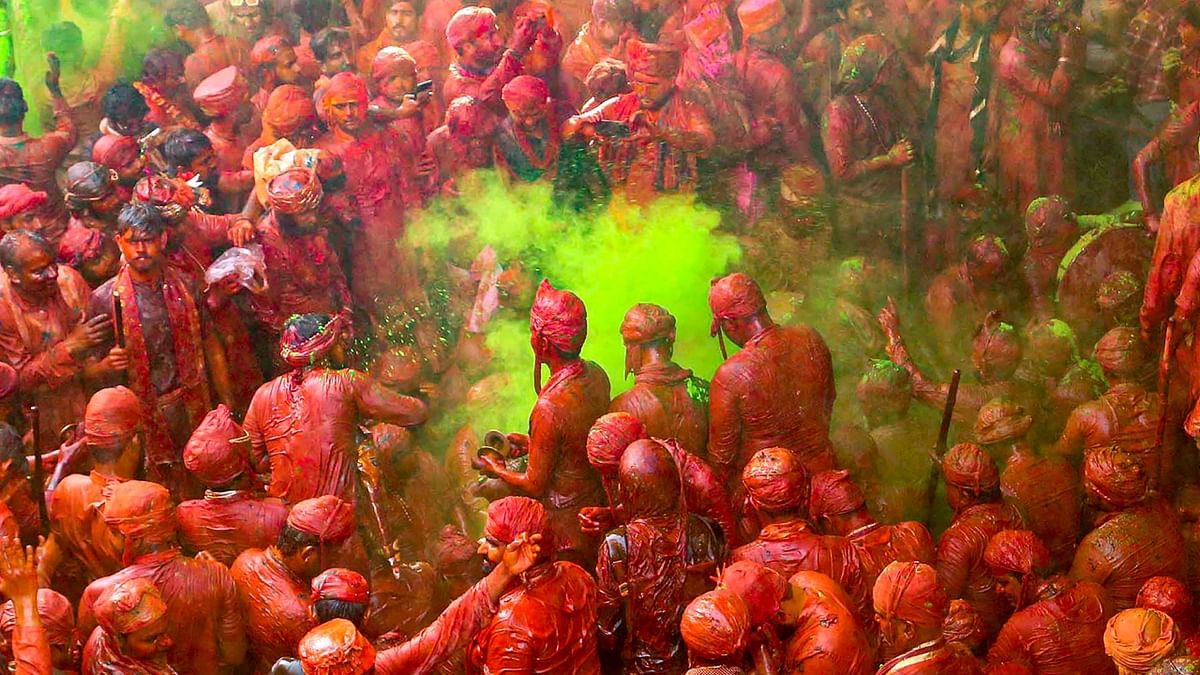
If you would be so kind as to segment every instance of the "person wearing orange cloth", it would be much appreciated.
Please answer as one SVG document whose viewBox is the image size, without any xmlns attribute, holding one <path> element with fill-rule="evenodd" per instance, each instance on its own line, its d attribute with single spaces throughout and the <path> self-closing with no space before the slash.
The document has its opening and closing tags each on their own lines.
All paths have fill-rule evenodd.
<svg viewBox="0 0 1200 675">
<path fill-rule="evenodd" d="M 1118 611 L 1134 607 L 1137 594 L 1146 581 L 1155 576 L 1186 578 L 1185 544 L 1177 517 L 1168 504 L 1149 495 L 1149 479 L 1146 471 L 1136 458 L 1115 448 L 1104 448 L 1089 453 L 1084 462 L 1083 471 L 1084 485 L 1089 503 L 1099 514 L 1097 526 L 1083 538 L 1077 549 L 1070 573 L 1072 579 L 1096 582 L 1105 588 Z"/>
<path fill-rule="evenodd" d="M 837 536 L 823 536 L 816 533 L 806 520 L 806 506 L 809 494 L 809 474 L 800 461 L 792 452 L 781 448 L 767 448 L 757 452 L 746 466 L 742 475 L 747 496 L 763 526 L 756 539 L 732 551 L 730 561 L 750 560 L 768 566 L 788 578 L 799 571 L 805 570 L 821 572 L 836 580 L 854 600 L 860 612 L 865 615 L 870 589 L 865 583 L 860 556 L 847 539 Z"/>
<path fill-rule="evenodd" d="M 10 668 L 19 675 L 52 675 L 53 671 L 76 671 L 79 658 L 79 640 L 75 628 L 73 607 L 66 597 L 48 588 L 39 589 L 37 570 L 38 560 L 33 547 L 22 547 L 20 541 L 0 536 L 0 593 L 10 599 L 0 607 L 0 662 L 10 662 Z"/>
<path fill-rule="evenodd" d="M 376 38 L 359 49 L 357 57 L 357 71 L 365 76 L 373 71 L 373 64 L 379 51 L 386 48 L 401 48 L 414 59 L 420 80 L 441 79 L 441 73 L 447 65 L 442 60 L 438 47 L 420 38 L 418 33 L 420 13 L 415 3 L 410 0 L 394 0 L 387 9 L 385 16 L 385 27 Z"/>
<path fill-rule="evenodd" d="M 794 629 L 786 644 L 781 672 L 796 673 L 821 673 L 847 675 L 871 675 L 874 671 L 876 659 L 869 632 L 863 624 L 859 613 L 846 591 L 827 575 L 813 571 L 800 571 L 790 578 L 775 621 L 782 627 Z"/>
<path fill-rule="evenodd" d="M 1153 609 L 1163 612 L 1173 619 L 1180 634 L 1180 639 L 1190 656 L 1200 657 L 1200 633 L 1197 629 L 1197 617 L 1192 593 L 1184 583 L 1178 579 L 1165 576 L 1158 576 L 1147 580 L 1138 593 L 1135 607 Z"/>
<path fill-rule="evenodd" d="M 1173 620 L 1166 614 L 1153 609 L 1131 608 L 1120 612 L 1110 619 L 1103 635 L 1104 650 L 1116 666 L 1117 675 L 1136 675 L 1155 672 L 1156 665 L 1175 656 L 1182 646 Z"/>
<path fill-rule="evenodd" d="M 556 560 L 558 545 L 550 515 L 542 503 L 529 498 L 513 496 L 492 502 L 488 508 L 488 517 L 479 551 L 489 567 L 502 564 L 506 548 L 522 535 L 540 535 L 540 552 L 536 563 L 521 576 L 521 583 L 507 591 L 498 601 L 498 609 L 493 620 L 475 635 L 468 650 L 466 671 L 470 674 L 510 672 L 574 675 L 598 675 L 601 667 L 597 651 L 597 587 L 590 574 L 581 567 L 569 561 Z"/>
<path fill-rule="evenodd" d="M 588 433 L 586 447 L 589 464 L 599 473 L 608 499 L 609 507 L 588 507 L 581 510 L 581 520 L 587 532 L 600 532 L 612 525 L 621 500 L 617 484 L 618 469 L 624 452 L 631 444 L 650 437 L 641 422 L 629 413 L 617 412 L 607 414 L 598 419 Z M 675 439 L 656 439 L 655 442 L 663 446 L 672 456 L 676 464 L 683 487 L 683 496 L 689 513 L 704 517 L 720 526 L 726 543 L 731 546 L 738 544 L 736 523 L 729 498 L 721 481 L 711 467 L 697 456 L 684 450 Z"/>
<path fill-rule="evenodd" d="M 78 132 L 69 112 L 69 106 L 59 87 L 59 70 L 51 67 L 46 83 L 54 105 L 54 130 L 35 138 L 26 133 L 23 126 L 28 107 L 22 88 L 14 79 L 0 78 L 0 184 L 24 183 L 36 191 L 46 192 L 49 198 L 46 208 L 46 220 L 61 224 L 66 221 L 62 198 L 63 194 L 57 180 L 57 171 L 78 141 Z"/>
<path fill-rule="evenodd" d="M 107 673 L 121 673 L 125 675 L 177 675 L 181 672 L 171 666 L 174 643 L 170 627 L 174 614 L 159 590 L 148 578 L 134 578 L 117 583 L 105 590 L 96 600 L 95 607 L 97 625 L 88 638 L 83 652 L 82 675 L 101 675 Z"/>
<path fill-rule="evenodd" d="M 1014 611 L 1004 624 L 988 652 L 989 667 L 1010 663 L 1022 664 L 1047 675 L 1070 675 L 1076 673 L 1108 673 L 1113 669 L 1102 651 L 1104 627 L 1113 612 L 1108 596 L 1098 584 L 1084 581 L 1073 581 L 1061 575 L 1048 573 L 1052 566 L 1049 550 L 1034 533 L 1026 530 L 1004 530 L 992 536 L 985 550 L 985 561 Z"/>
<path fill-rule="evenodd" d="M 253 548 L 264 549 L 276 541 L 288 516 L 288 508 L 281 500 L 256 494 L 251 490 L 250 439 L 225 406 L 220 406 L 208 414 L 183 449 L 183 465 L 206 489 L 202 499 L 184 501 L 175 509 L 180 525 L 180 538 L 185 550 L 194 553 L 205 552 L 229 567 L 241 552 Z"/>
<path fill-rule="evenodd" d="M 297 653 L 304 673 L 315 675 L 365 675 L 372 672 L 375 666 L 376 651 L 369 640 L 359 632 L 353 623 L 345 619 L 338 618 L 317 626 L 303 636 L 297 647 Z"/>
<path fill-rule="evenodd" d="M 483 474 L 502 480 L 515 492 L 539 499 L 546 506 L 560 559 L 573 560 L 590 566 L 596 555 L 596 541 L 582 532 L 577 515 L 581 508 L 603 505 L 604 494 L 599 476 L 589 463 L 586 446 L 589 429 L 608 409 L 610 394 L 608 377 L 599 365 L 581 358 L 580 354 L 587 336 L 587 314 L 583 301 L 574 293 L 556 289 L 544 279 L 537 291 L 529 316 L 531 343 L 535 357 L 534 386 L 538 398 L 531 413 L 528 434 L 511 433 L 508 440 L 529 458 L 526 472 L 512 471 L 496 458 L 483 456 Z M 551 375 L 543 388 L 542 365 L 548 365 Z"/>
<path fill-rule="evenodd" d="M 251 97 L 251 102 L 260 113 L 266 112 L 269 97 L 276 88 L 283 85 L 295 85 L 303 83 L 305 79 L 294 48 L 283 35 L 271 34 L 259 39 L 254 45 L 249 56 L 249 63 L 252 70 L 253 79 L 259 83 L 259 88 Z"/>
<path fill-rule="evenodd" d="M 420 157 L 425 152 L 427 136 L 443 122 L 443 107 L 431 92 L 414 93 L 416 86 L 423 77 L 415 58 L 405 50 L 398 47 L 384 47 L 374 54 L 368 70 L 376 96 L 371 103 L 371 113 L 390 119 L 390 127 L 398 133 L 413 158 Z M 410 4 L 403 0 L 395 5 L 405 5 Z"/>
<path fill-rule="evenodd" d="M 558 176 L 561 145 L 561 122 L 564 115 L 560 115 L 545 80 L 530 75 L 518 75 L 502 88 L 502 99 L 507 113 L 497 129 L 493 147 L 497 165 L 504 169 L 509 178 L 517 181 L 532 182 L 542 179 L 553 180 Z"/>
<path fill-rule="evenodd" d="M 565 48 L 560 67 L 574 90 L 581 92 L 587 91 L 588 76 L 598 64 L 604 61 L 619 60 L 623 58 L 624 44 L 633 30 L 621 11 L 621 5 L 614 0 L 592 0 L 590 18 L 580 29 L 576 37 Z M 601 103 L 608 97 L 595 101 Z"/>
<path fill-rule="evenodd" d="M 684 611 L 680 627 L 680 632 L 688 651 L 688 669 L 685 675 L 741 675 L 746 672 L 741 668 L 751 626 L 749 609 L 740 596 L 730 589 L 719 588 L 701 595 L 691 602 Z"/>
<path fill-rule="evenodd" d="M 430 133 L 426 140 L 428 160 L 433 164 L 428 190 L 451 195 L 459 194 L 454 178 L 470 170 L 491 167 L 494 161 L 493 140 L 498 118 L 480 101 L 468 95 L 449 101 L 445 116 L 445 123 Z"/>
<path fill-rule="evenodd" d="M 522 61 L 543 30 L 548 30 L 544 16 L 533 14 L 522 16 L 515 25 L 507 49 L 503 48 L 495 13 L 490 8 L 479 6 L 467 6 L 457 11 L 446 26 L 445 32 L 446 42 L 457 57 L 450 66 L 449 75 L 443 86 L 443 100 L 451 101 L 461 96 L 470 96 L 481 101 L 497 115 L 502 111 L 501 90 L 510 81 L 525 70 Z"/>
<path fill-rule="evenodd" d="M 348 321 L 343 315 L 306 314 L 293 316 L 286 322 L 280 341 L 280 357 L 292 370 L 262 385 L 255 394 L 243 423 L 251 444 L 251 462 L 258 476 L 269 476 L 267 492 L 290 505 L 321 495 L 335 495 L 353 504 L 356 500 L 357 476 L 357 448 L 354 435 L 363 418 L 405 426 L 421 425 L 429 415 L 427 405 L 419 399 L 394 393 L 359 371 L 342 367 L 349 330 Z"/>
<path fill-rule="evenodd" d="M 949 599 L 933 566 L 912 562 L 893 562 L 884 569 L 874 587 L 872 597 L 881 639 L 880 651 L 883 658 L 891 658 L 877 670 L 877 675 L 915 675 L 919 673 L 939 673 L 943 675 L 969 675 L 982 674 L 982 668 L 966 647 L 958 643 L 946 643 L 942 634 Z"/>
<path fill-rule="evenodd" d="M 0 188 L 0 231 L 5 233 L 17 229 L 24 229 L 39 232 L 42 228 L 41 220 L 43 208 L 48 202 L 48 196 L 46 192 L 32 190 L 23 183 L 11 183 Z"/>
<path fill-rule="evenodd" d="M 273 144 L 280 140 L 286 140 L 297 148 L 311 148 L 319 135 L 319 122 L 316 108 L 311 93 L 300 87 L 293 84 L 283 84 L 272 90 L 266 100 L 262 113 L 262 131 L 259 137 L 246 148 L 242 159 L 243 168 L 250 169 L 256 168 L 254 158 L 256 152 L 260 149 Z M 261 194 L 259 200 L 264 201 Z"/>
<path fill-rule="evenodd" d="M 265 549 L 249 549 L 239 555 L 230 569 L 245 616 L 251 663 L 254 673 L 266 673 L 279 658 L 294 655 L 297 644 L 307 631 L 317 625 L 311 610 L 312 604 L 310 583 L 322 570 L 342 562 L 334 558 L 341 548 L 355 533 L 354 511 L 351 504 L 329 495 L 299 502 L 291 510 L 277 541 Z"/>
<path fill-rule="evenodd" d="M 673 361 L 676 332 L 676 318 L 662 306 L 640 302 L 627 310 L 619 329 L 625 346 L 625 376 L 634 375 L 636 384 L 613 400 L 609 411 L 630 413 L 641 422 L 650 437 L 675 439 L 689 453 L 704 458 L 707 453 L 709 383 Z"/>
<path fill-rule="evenodd" d="M 748 560 L 742 560 L 724 566 L 717 579 L 717 588 L 731 590 L 743 600 L 749 611 L 749 633 L 744 664 L 747 670 L 769 672 L 773 668 L 777 669 L 782 662 L 784 645 L 780 638 L 777 623 L 786 621 L 782 613 L 782 602 L 792 596 L 787 579 L 770 567 Z"/>
<path fill-rule="evenodd" d="M 206 137 L 210 140 L 217 159 L 217 166 L 223 172 L 237 172 L 243 170 L 242 160 L 245 148 L 260 135 L 261 125 L 249 100 L 250 88 L 238 66 L 229 66 L 205 78 L 193 91 L 193 100 L 210 121 L 203 130 Z"/>
<path fill-rule="evenodd" d="M 103 519 L 125 539 L 121 562 L 127 566 L 113 575 L 96 580 L 86 588 L 80 601 L 78 626 L 82 634 L 90 634 L 97 624 L 105 621 L 106 605 L 98 599 L 124 582 L 144 579 L 158 587 L 171 616 L 169 635 L 171 642 L 170 661 L 180 674 L 209 675 L 239 666 L 244 661 L 246 645 L 245 625 L 234 582 L 229 570 L 219 562 L 185 557 L 178 546 L 174 503 L 167 489 L 155 483 L 132 480 L 106 486 Z"/>
<path fill-rule="evenodd" d="M 994 635 L 1003 623 L 1008 610 L 1007 603 L 996 590 L 994 580 L 984 560 L 984 555 L 988 542 L 995 533 L 1007 529 L 1024 529 L 1019 513 L 1001 501 L 999 473 L 992 458 L 978 445 L 962 443 L 951 448 L 942 459 L 941 467 L 949 505 L 955 514 L 950 526 L 942 535 L 938 543 L 936 568 L 950 599 L 966 599 L 986 624 L 988 636 Z"/>
<path fill-rule="evenodd" d="M 809 513 L 812 522 L 825 534 L 845 537 L 857 550 L 863 569 L 864 583 L 871 588 L 884 567 L 894 561 L 917 562 L 933 564 L 936 559 L 933 540 L 925 525 L 914 521 L 886 524 L 880 523 L 869 514 L 863 492 L 850 478 L 846 470 L 820 472 L 813 477 L 810 490 Z"/>
<path fill-rule="evenodd" d="M 213 28 L 208 14 L 199 0 L 173 0 L 164 8 L 163 21 L 178 40 L 186 45 L 190 51 L 185 61 L 183 76 L 188 88 L 193 89 L 208 76 L 226 67 L 246 62 L 248 47 L 239 40 L 219 35 Z"/>
</svg>

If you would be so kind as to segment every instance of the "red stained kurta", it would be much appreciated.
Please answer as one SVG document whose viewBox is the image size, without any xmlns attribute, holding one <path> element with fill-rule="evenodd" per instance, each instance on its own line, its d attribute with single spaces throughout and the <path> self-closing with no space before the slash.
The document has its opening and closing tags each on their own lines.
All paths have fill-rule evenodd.
<svg viewBox="0 0 1200 675">
<path fill-rule="evenodd" d="M 928 529 L 921 523 L 910 521 L 890 525 L 876 523 L 862 527 L 849 533 L 846 537 L 858 553 L 863 570 L 864 581 L 867 588 L 873 588 L 875 580 L 887 565 L 894 561 L 932 563 L 936 560 L 934 543 Z"/>
<path fill-rule="evenodd" d="M 300 641 L 306 633 L 317 625 L 309 612 L 311 604 L 309 584 L 297 578 L 269 550 L 251 549 L 240 554 L 230 569 L 238 598 L 244 610 L 251 663 L 256 673 L 267 673 L 277 659 L 294 655 Z"/>
<path fill-rule="evenodd" d="M 988 653 L 988 663 L 994 665 L 1014 661 L 1023 662 L 1042 675 L 1074 675 L 1080 673 L 1112 673 L 1115 669 L 1111 659 L 1104 653 L 1103 636 L 1106 624 L 1113 612 L 1104 590 L 1097 584 L 1089 582 L 1073 582 L 1061 577 L 1042 589 L 1037 601 L 1013 614 L 1004 625 Z"/>
<path fill-rule="evenodd" d="M 875 653 L 863 630 L 852 601 L 835 581 L 823 574 L 809 573 L 804 575 L 803 586 L 806 592 L 806 602 L 799 616 L 794 632 L 785 646 L 783 672 L 810 675 L 869 675 L 875 671 Z"/>
<path fill-rule="evenodd" d="M 947 643 L 940 639 L 921 645 L 883 664 L 876 675 L 927 675 L 934 673 L 941 675 L 980 675 L 984 672 L 979 663 L 966 647 L 959 643 Z"/>
<path fill-rule="evenodd" d="M 53 242 L 57 248 L 57 240 L 65 229 L 67 218 L 62 192 L 57 183 L 56 172 L 78 141 L 78 133 L 67 109 L 56 104 L 54 113 L 55 129 L 37 138 L 25 134 L 9 137 L 0 137 L 0 185 L 14 183 L 26 183 L 32 190 L 47 192 L 46 214 L 53 220 L 61 222 Z"/>
<path fill-rule="evenodd" d="M 1039 457 L 1027 446 L 1014 451 L 1009 457 L 1001 474 L 1001 490 L 1005 497 L 1021 514 L 1026 524 L 1046 545 L 1056 563 L 1065 567 L 1070 561 L 1080 534 L 1080 511 L 1081 497 L 1079 474 L 1065 460 Z"/>
<path fill-rule="evenodd" d="M 1163 503 L 1148 503 L 1114 514 L 1084 537 L 1077 550 L 1070 574 L 1072 579 L 1096 582 L 1103 586 L 1111 598 L 1115 610 L 1119 611 L 1134 607 L 1138 591 L 1147 580 L 1155 576 L 1169 576 L 1178 579 L 1186 579 L 1185 545 L 1178 520 L 1173 511 Z"/>
<path fill-rule="evenodd" d="M 102 494 L 103 486 L 122 480 L 111 476 L 104 476 L 93 471 L 89 475 L 75 474 L 66 476 L 52 493 L 48 503 L 51 531 L 57 544 L 67 557 L 76 559 L 83 563 L 91 581 L 114 573 L 122 568 L 123 538 L 108 527 L 101 512 L 104 501 Z"/>
<path fill-rule="evenodd" d="M 433 623 L 405 643 L 378 653 L 375 662 L 375 675 L 423 675 L 434 672 L 441 662 L 460 649 L 464 648 L 475 634 L 482 630 L 493 617 L 497 609 L 488 596 L 485 581 L 479 581 L 469 591 L 452 602 Z"/>
<path fill-rule="evenodd" d="M 999 503 L 986 503 L 970 507 L 957 514 L 951 525 L 943 534 L 938 544 L 936 568 L 950 599 L 961 598 L 969 602 L 980 615 L 990 635 L 998 630 L 1010 609 L 1006 600 L 996 592 L 994 579 L 984 559 L 984 552 L 991 537 L 999 531 L 1007 529 L 1025 529 L 1020 517 L 1010 506 Z"/>
<path fill-rule="evenodd" d="M 801 103 L 791 70 L 774 55 L 762 49 L 746 48 L 736 54 L 735 65 L 751 116 L 751 148 L 755 165 L 778 168 L 809 159 L 810 130 L 805 119 Z"/>
<path fill-rule="evenodd" d="M 265 548 L 275 542 L 287 518 L 288 506 L 276 498 L 258 498 L 246 491 L 235 491 L 215 493 L 210 491 L 201 499 L 185 501 L 177 505 L 176 516 L 179 522 L 180 541 L 186 549 L 196 552 L 205 551 L 227 566 L 231 566 L 241 552 L 253 548 Z"/>
<path fill-rule="evenodd" d="M 269 214 L 257 225 L 257 234 L 264 251 L 268 289 L 265 301 L 256 304 L 260 319 L 274 331 L 279 332 L 287 318 L 295 314 L 316 313 L 335 315 L 348 311 L 352 303 L 339 258 L 327 241 L 324 231 L 301 234 L 284 233 L 276 222 L 273 214 Z"/>
<path fill-rule="evenodd" d="M 610 407 L 610 412 L 627 412 L 639 420 L 651 437 L 676 440 L 690 453 L 702 456 L 707 452 L 708 414 L 707 400 L 703 396 L 708 384 L 693 375 L 691 370 L 683 369 L 672 362 L 645 368 L 635 375 L 635 385 L 614 399 Z"/>
</svg>

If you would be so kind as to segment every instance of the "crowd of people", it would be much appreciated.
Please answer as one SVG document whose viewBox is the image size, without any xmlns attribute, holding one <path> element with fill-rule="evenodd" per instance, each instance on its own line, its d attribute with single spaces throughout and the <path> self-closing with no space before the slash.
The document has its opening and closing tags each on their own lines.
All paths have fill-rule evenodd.
<svg viewBox="0 0 1200 675">
<path fill-rule="evenodd" d="M 17 675 L 396 674 L 1127 674 L 1200 672 L 1200 466 L 1194 450 L 1200 429 L 1200 3 L 1195 0 L 490 0 L 213 0 L 171 0 L 161 7 L 116 1 L 100 57 L 86 57 L 82 29 L 67 21 L 44 28 L 45 83 L 0 78 L 0 593 L 0 659 Z M 634 304 L 619 323 L 629 385 L 615 394 L 608 372 L 583 354 L 589 326 L 584 298 L 545 279 L 535 256 L 506 258 L 467 232 L 444 258 L 412 244 L 405 226 L 436 205 L 471 200 L 483 180 L 546 186 L 564 234 L 603 209 L 644 209 L 665 198 L 713 210 L 744 255 L 704 289 L 723 362 L 710 374 L 676 361 L 677 320 L 668 306 Z M 499 319 L 527 318 L 536 394 L 526 429 L 487 431 L 462 412 L 492 405 L 508 374 L 488 335 Z M 159 12 L 173 39 L 152 48 L 130 29 L 135 11 Z M 671 269 L 612 270 L 650 288 Z M 145 53 L 136 79 L 118 78 L 131 50 Z M 26 119 L 32 107 L 53 109 L 39 134 Z"/>
</svg>

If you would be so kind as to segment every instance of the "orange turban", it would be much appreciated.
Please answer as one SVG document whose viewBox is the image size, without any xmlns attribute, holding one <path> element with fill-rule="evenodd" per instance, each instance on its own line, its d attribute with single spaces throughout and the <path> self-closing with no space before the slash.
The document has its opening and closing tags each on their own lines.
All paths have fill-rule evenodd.
<svg viewBox="0 0 1200 675">
<path fill-rule="evenodd" d="M 850 477 L 847 470 L 832 470 L 817 473 L 812 480 L 810 492 L 809 514 L 813 518 L 851 513 L 856 512 L 864 506 L 865 498 L 862 491 Z"/>
<path fill-rule="evenodd" d="M 1026 575 L 1047 569 L 1050 565 L 1050 554 L 1046 546 L 1033 532 L 1024 530 L 1003 530 L 992 536 L 985 549 L 984 560 L 991 568 L 1002 573 L 1014 573 Z"/>
<path fill-rule="evenodd" d="M 877 615 L 890 619 L 897 619 L 921 626 L 942 626 L 949 600 L 933 566 L 922 563 L 897 561 L 887 565 L 878 578 L 872 592 L 873 605 Z"/>
<path fill-rule="evenodd" d="M 960 642 L 974 649 L 986 642 L 988 635 L 988 627 L 984 624 L 981 614 L 968 601 L 961 599 L 954 599 L 949 604 L 946 618 L 943 624 L 943 637 L 948 642 Z M 992 674 L 990 668 L 987 673 Z"/>
<path fill-rule="evenodd" d="M 91 159 L 94 162 L 115 170 L 125 166 L 138 157 L 141 152 L 140 147 L 133 137 L 118 135 L 106 135 L 100 137 L 93 146 Z"/>
<path fill-rule="evenodd" d="M 118 583 L 104 590 L 94 602 L 93 611 L 96 620 L 100 627 L 114 636 L 124 636 L 144 628 L 157 621 L 167 613 L 167 607 L 159 591 L 148 578 L 132 578 Z"/>
<path fill-rule="evenodd" d="M 307 212 L 317 208 L 323 197 L 323 188 L 314 170 L 306 168 L 292 168 L 277 175 L 267 184 L 267 200 L 272 209 L 287 214 L 294 214 Z"/>
<path fill-rule="evenodd" d="M 766 566 L 750 560 L 741 560 L 731 564 L 722 571 L 718 583 L 718 587 L 728 589 L 737 594 L 745 603 L 748 609 L 751 626 L 758 627 L 767 624 L 779 609 L 787 590 L 788 582 L 781 574 Z"/>
<path fill-rule="evenodd" d="M 353 536 L 355 529 L 355 519 L 353 506 L 333 495 L 325 495 L 301 501 L 293 506 L 286 520 L 286 525 L 294 530 L 317 538 L 324 544 L 339 544 Z"/>
<path fill-rule="evenodd" d="M 642 423 L 630 413 L 624 412 L 607 413 L 600 417 L 588 432 L 586 443 L 586 449 L 589 463 L 598 470 L 605 469 L 615 471 L 626 448 L 635 441 L 648 437 Z"/>
<path fill-rule="evenodd" d="M 1006 399 L 994 399 L 984 405 L 978 412 L 974 427 L 975 439 L 977 443 L 989 444 L 1018 439 L 1027 434 L 1033 423 L 1033 417 L 1027 414 L 1023 406 Z"/>
<path fill-rule="evenodd" d="M 123 563 L 127 565 L 131 564 L 137 544 L 161 544 L 174 543 L 178 525 L 175 513 L 175 507 L 170 492 L 163 486 L 152 482 L 132 480 L 107 484 L 103 489 L 104 503 L 102 509 L 103 518 L 106 524 L 124 536 L 125 540 Z"/>
<path fill-rule="evenodd" d="M 566 354 L 578 354 L 586 339 L 587 332 L 586 309 L 581 299 L 572 292 L 555 289 L 548 280 L 543 280 L 538 289 L 530 313 L 530 329 L 532 334 L 545 338 L 555 348 Z"/>
<path fill-rule="evenodd" d="M 204 79 L 193 91 L 193 100 L 205 115 L 212 117 L 220 117 L 232 113 L 248 99 L 249 87 L 236 66 L 231 65 L 216 72 Z"/>
<path fill-rule="evenodd" d="M 186 468 L 201 482 L 210 487 L 226 486 L 249 469 L 249 436 L 233 418 L 229 410 L 223 403 L 214 410 L 210 411 L 192 434 L 183 451 L 183 461 Z"/>
<path fill-rule="evenodd" d="M 344 619 L 333 619 L 309 631 L 300 641 L 297 652 L 306 675 L 362 675 L 374 670 L 376 651 L 371 644 L 356 628 L 353 623 Z"/>
<path fill-rule="evenodd" d="M 1156 663 L 1170 656 L 1175 651 L 1177 639 L 1174 622 L 1168 615 L 1153 609 L 1133 608 L 1119 612 L 1108 621 L 1103 639 L 1105 651 L 1117 666 L 1140 673 L 1148 672 Z"/>
<path fill-rule="evenodd" d="M 39 208 L 46 204 L 48 200 L 47 192 L 40 191 L 34 191 L 22 183 L 11 183 L 0 188 L 0 219 L 11 218 Z"/>
<path fill-rule="evenodd" d="M 745 648 L 750 628 L 750 614 L 745 602 L 733 591 L 724 587 L 699 595 L 685 609 L 680 626 L 682 637 L 690 653 L 697 658 L 712 661 L 735 657 Z"/>
<path fill-rule="evenodd" d="M 803 465 L 790 450 L 782 448 L 766 448 L 755 453 L 743 470 L 742 479 L 747 492 L 756 506 L 769 512 L 784 512 L 798 508 L 806 502 L 809 494 L 809 475 Z"/>
<path fill-rule="evenodd" d="M 496 25 L 496 17 L 494 12 L 489 8 L 477 6 L 466 6 L 456 12 L 447 24 L 445 32 L 448 45 L 453 50 L 457 52 L 462 45 L 487 33 Z"/>
<path fill-rule="evenodd" d="M 620 332 L 625 344 L 637 344 L 660 340 L 674 340 L 676 333 L 676 319 L 669 311 L 658 305 L 646 303 L 640 303 L 635 305 L 627 311 L 620 326 Z"/>
<path fill-rule="evenodd" d="M 47 588 L 40 588 L 37 597 L 37 610 L 48 642 L 52 645 L 75 644 L 75 614 L 70 601 L 60 593 Z M 14 605 L 11 599 L 0 608 L 0 632 L 6 636 L 11 644 L 11 638 L 16 623 Z"/>
<path fill-rule="evenodd" d="M 528 75 L 521 75 L 514 78 L 502 88 L 502 100 L 508 108 L 522 110 L 547 105 L 550 99 L 550 92 L 546 83 L 540 78 Z"/>
<path fill-rule="evenodd" d="M 942 459 L 942 471 L 947 484 L 977 495 L 995 490 L 999 485 L 999 473 L 993 459 L 979 446 L 971 443 L 960 443 L 951 448 Z"/>
<path fill-rule="evenodd" d="M 415 76 L 417 69 L 417 62 L 407 51 L 399 47 L 384 47 L 378 51 L 372 62 L 370 77 L 377 84 L 387 78 L 400 74 L 407 74 Z"/>
<path fill-rule="evenodd" d="M 766 301 L 761 289 L 755 280 L 743 273 L 733 273 L 712 282 L 709 292 L 709 305 L 715 319 L 739 319 L 754 315 L 766 308 Z"/>
<path fill-rule="evenodd" d="M 737 6 L 737 15 L 743 29 L 743 35 L 748 36 L 761 33 L 771 29 L 786 18 L 787 12 L 781 0 L 744 0 Z"/>
<path fill-rule="evenodd" d="M 118 386 L 102 389 L 93 394 L 86 407 L 84 415 L 84 430 L 86 442 L 90 445 L 107 448 L 113 448 L 125 444 L 140 427 L 144 419 L 144 410 L 141 402 L 131 390 L 124 386 Z"/>
<path fill-rule="evenodd" d="M 549 519 L 543 505 L 538 501 L 524 496 L 509 496 L 490 503 L 487 512 L 487 521 L 484 534 L 488 538 L 503 545 L 511 544 L 522 533 L 542 535 L 541 547 L 542 551 L 553 551 L 553 545 Z"/>
<path fill-rule="evenodd" d="M 1134 456 L 1122 451 L 1116 445 L 1090 451 L 1085 455 L 1083 471 L 1085 488 L 1119 510 L 1142 502 L 1146 496 L 1149 486 L 1149 480 L 1144 467 Z"/>
<path fill-rule="evenodd" d="M 1105 372 L 1121 377 L 1130 377 L 1138 375 L 1146 367 L 1148 359 L 1147 351 L 1138 334 L 1137 329 L 1126 327 L 1119 327 L 1109 330 L 1095 345 L 1095 358 Z"/>
<path fill-rule="evenodd" d="M 360 573 L 344 568 L 331 568 L 324 571 L 311 581 L 311 602 L 316 602 L 322 600 L 337 600 L 360 604 L 368 604 L 370 596 L 370 589 L 367 581 Z"/>
<path fill-rule="evenodd" d="M 307 125 L 313 124 L 317 118 L 316 110 L 312 97 L 303 89 L 295 85 L 286 84 L 275 88 L 271 93 L 262 113 L 263 123 L 277 135 L 286 136 Z"/>
</svg>

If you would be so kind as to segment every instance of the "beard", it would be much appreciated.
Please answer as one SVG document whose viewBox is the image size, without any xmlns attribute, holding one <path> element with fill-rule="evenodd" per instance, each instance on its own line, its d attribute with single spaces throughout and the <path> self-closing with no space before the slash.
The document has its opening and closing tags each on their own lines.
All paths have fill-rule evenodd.
<svg viewBox="0 0 1200 675">
<path fill-rule="evenodd" d="M 491 573 L 498 565 L 485 557 L 481 564 L 481 568 L 485 576 Z"/>
</svg>

